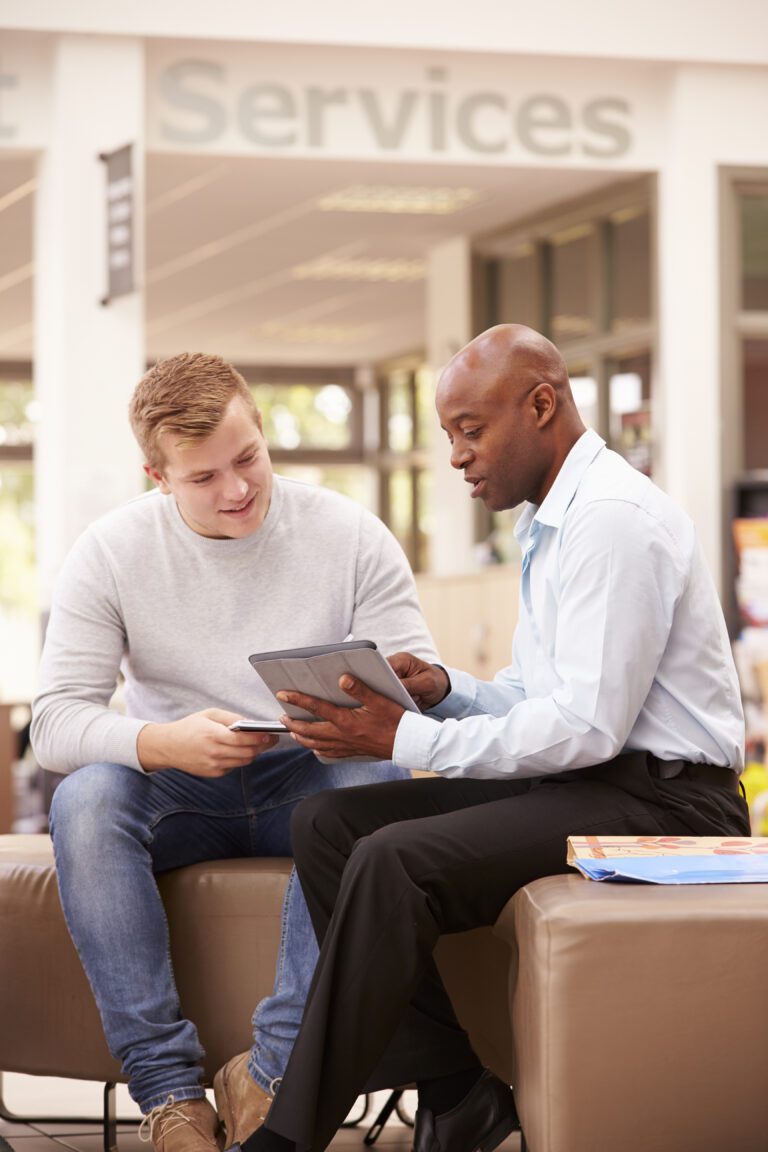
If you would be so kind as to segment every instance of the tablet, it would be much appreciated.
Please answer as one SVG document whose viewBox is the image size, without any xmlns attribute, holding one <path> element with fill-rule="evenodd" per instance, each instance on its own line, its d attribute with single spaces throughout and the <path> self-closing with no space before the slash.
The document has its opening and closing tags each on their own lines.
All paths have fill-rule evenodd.
<svg viewBox="0 0 768 1152">
<path fill-rule="evenodd" d="M 343 707 L 358 707 L 359 703 L 346 694 L 338 685 L 339 678 L 346 673 L 361 681 L 380 694 L 397 703 L 408 711 L 419 712 L 418 708 L 389 664 L 372 640 L 360 640 L 303 648 L 282 650 L 251 655 L 248 661 L 274 695 L 281 690 L 302 692 Z M 316 720 L 315 716 L 293 705 L 288 705 L 280 701 L 285 713 L 296 719 Z"/>
</svg>

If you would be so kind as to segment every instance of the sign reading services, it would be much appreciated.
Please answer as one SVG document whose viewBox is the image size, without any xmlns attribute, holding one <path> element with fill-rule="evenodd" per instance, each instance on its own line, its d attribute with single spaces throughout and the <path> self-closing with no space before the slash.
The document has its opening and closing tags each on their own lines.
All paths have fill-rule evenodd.
<svg viewBox="0 0 768 1152">
<path fill-rule="evenodd" d="M 164 106 L 159 123 L 161 137 L 167 142 L 195 147 L 220 141 L 232 127 L 243 140 L 261 150 L 288 151 L 304 147 L 315 150 L 333 147 L 346 122 L 354 118 L 376 153 L 395 154 L 416 146 L 436 156 L 457 149 L 488 157 L 522 150 L 536 157 L 582 156 L 611 159 L 623 156 L 631 146 L 631 110 L 627 100 L 616 96 L 597 96 L 575 106 L 556 93 L 544 91 L 531 94 L 514 107 L 503 91 L 478 90 L 453 99 L 448 85 L 449 73 L 443 68 L 429 68 L 422 84 L 385 95 L 370 86 L 293 86 L 272 80 L 250 83 L 232 94 L 228 89 L 225 66 L 206 60 L 185 60 L 169 66 L 160 75 L 159 90 Z"/>
<path fill-rule="evenodd" d="M 658 136 L 653 129 L 662 123 L 658 68 L 579 60 L 542 60 L 530 58 L 459 56 L 438 64 L 424 54 L 367 50 L 234 46 L 198 57 L 167 45 L 148 45 L 148 149 L 160 151 L 185 151 L 220 154 L 349 158 L 444 163 L 643 167 L 653 163 Z"/>
</svg>

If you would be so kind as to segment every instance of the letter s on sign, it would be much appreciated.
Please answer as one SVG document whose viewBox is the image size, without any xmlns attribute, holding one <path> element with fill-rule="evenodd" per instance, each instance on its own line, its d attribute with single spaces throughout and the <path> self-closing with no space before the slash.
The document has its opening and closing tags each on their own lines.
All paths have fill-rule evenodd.
<svg viewBox="0 0 768 1152">
<path fill-rule="evenodd" d="M 224 78 L 224 69 L 213 62 L 189 60 L 172 65 L 160 76 L 160 91 L 171 106 L 201 118 L 201 122 L 195 127 L 185 127 L 162 120 L 160 126 L 161 133 L 165 139 L 173 142 L 199 144 L 210 142 L 221 136 L 226 128 L 226 112 L 223 106 L 211 97 L 186 87 L 186 81 L 198 75 L 221 82 Z"/>
<path fill-rule="evenodd" d="M 630 110 L 627 100 L 606 97 L 594 100 L 585 105 L 583 112 L 583 123 L 588 130 L 600 136 L 607 137 L 608 143 L 603 148 L 585 141 L 582 145 L 582 151 L 588 156 L 604 158 L 618 157 L 626 153 L 633 142 L 628 128 L 614 119 L 602 116 L 606 112 L 628 115 Z"/>
</svg>

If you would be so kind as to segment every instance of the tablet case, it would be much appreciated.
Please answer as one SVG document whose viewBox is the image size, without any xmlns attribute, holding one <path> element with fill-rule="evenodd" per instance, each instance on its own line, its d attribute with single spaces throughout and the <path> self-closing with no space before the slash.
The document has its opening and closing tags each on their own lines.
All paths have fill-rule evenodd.
<svg viewBox="0 0 768 1152">
<path fill-rule="evenodd" d="M 399 704 L 408 711 L 419 712 L 418 708 L 374 642 L 366 640 L 358 640 L 333 644 L 252 654 L 248 661 L 274 695 L 281 690 L 293 690 L 317 697 L 343 707 L 359 707 L 358 703 L 338 687 L 338 681 L 343 674 L 348 673 L 375 691 Z M 280 702 L 286 714 L 297 719 L 316 720 L 315 716 L 298 707 Z"/>
</svg>

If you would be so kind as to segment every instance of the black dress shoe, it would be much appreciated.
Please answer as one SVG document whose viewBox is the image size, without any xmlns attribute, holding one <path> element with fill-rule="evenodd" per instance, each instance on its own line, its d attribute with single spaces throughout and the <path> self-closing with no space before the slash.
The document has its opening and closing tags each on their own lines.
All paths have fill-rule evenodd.
<svg viewBox="0 0 768 1152">
<path fill-rule="evenodd" d="M 492 1073 L 486 1070 L 463 1100 L 452 1109 L 435 1117 L 427 1108 L 419 1108 L 416 1113 L 413 1152 L 492 1152 L 511 1133 L 520 1128 L 512 1090 Z"/>
</svg>

